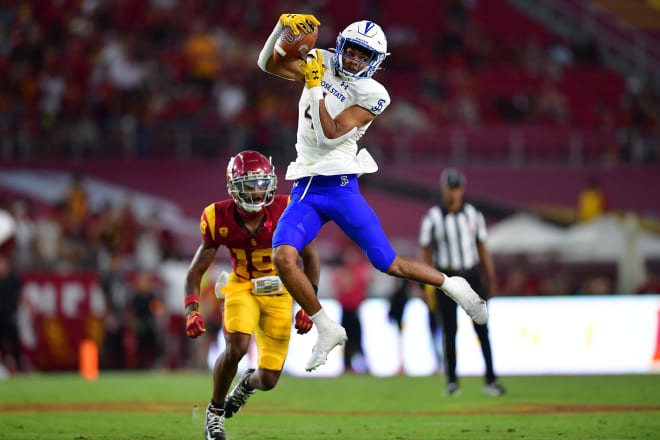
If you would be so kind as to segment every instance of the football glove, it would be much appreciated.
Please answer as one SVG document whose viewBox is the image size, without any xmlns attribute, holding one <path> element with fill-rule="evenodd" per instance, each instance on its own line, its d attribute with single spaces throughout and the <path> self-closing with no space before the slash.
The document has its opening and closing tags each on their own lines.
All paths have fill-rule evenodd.
<svg viewBox="0 0 660 440">
<path fill-rule="evenodd" d="M 201 314 L 197 311 L 192 311 L 187 315 L 186 328 L 186 335 L 191 338 L 195 338 L 201 335 L 206 331 L 205 327 L 205 323 L 203 318 Z"/>
<path fill-rule="evenodd" d="M 294 35 L 298 35 L 300 32 L 300 30 L 308 34 L 314 32 L 314 26 L 319 26 L 320 24 L 319 20 L 313 15 L 309 14 L 282 14 L 279 19 L 279 21 L 284 27 L 288 26 L 293 30 Z"/>
<path fill-rule="evenodd" d="M 309 317 L 304 311 L 305 310 L 300 309 L 295 316 L 295 327 L 298 334 L 305 334 L 311 330 L 313 325 L 313 321 Z"/>
<path fill-rule="evenodd" d="M 322 63 L 323 61 L 321 52 L 316 48 L 315 55 L 311 54 L 308 54 L 305 60 L 300 60 L 301 69 L 305 77 L 305 82 L 308 88 L 310 88 L 321 86 L 321 80 L 324 74 L 326 68 Z"/>
</svg>

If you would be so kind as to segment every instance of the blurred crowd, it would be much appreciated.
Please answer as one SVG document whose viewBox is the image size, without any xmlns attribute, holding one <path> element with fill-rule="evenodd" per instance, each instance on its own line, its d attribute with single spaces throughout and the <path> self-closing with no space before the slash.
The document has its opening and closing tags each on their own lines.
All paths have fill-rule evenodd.
<svg viewBox="0 0 660 440">
<path fill-rule="evenodd" d="M 135 212 L 132 200 L 128 199 L 119 206 L 109 202 L 96 211 L 90 208 L 88 193 L 83 176 L 72 173 L 68 190 L 64 198 L 52 204 L 5 194 L 0 201 L 0 209 L 12 216 L 15 223 L 14 237 L 3 243 L 0 253 L 9 271 L 0 273 L 0 312 L 12 315 L 7 321 L 18 327 L 18 307 L 22 303 L 31 311 L 34 307 L 27 298 L 19 299 L 25 293 L 21 287 L 23 278 L 45 276 L 54 278 L 71 276 L 73 280 L 90 276 L 95 279 L 102 293 L 104 315 L 101 322 L 102 328 L 101 364 L 102 368 L 151 368 L 157 365 L 179 366 L 183 344 L 164 344 L 171 331 L 174 336 L 178 333 L 166 310 L 166 285 L 161 273 L 165 261 L 181 257 L 177 238 L 161 224 L 157 211 L 145 219 L 139 220 Z M 0 339 L 0 366 L 4 347 L 14 345 Z M 18 370 L 28 367 L 15 360 L 9 369 Z M 13 284 L 4 284 L 9 279 L 18 280 Z M 17 328 L 13 338 L 18 338 Z M 20 359 L 14 355 L 9 359 Z"/>
<path fill-rule="evenodd" d="M 298 93 L 297 85 L 275 83 L 256 68 L 257 54 L 280 12 L 301 8 L 314 11 L 322 21 L 319 45 L 333 46 L 335 36 L 347 21 L 330 1 L 286 2 L 276 5 L 264 1 L 116 0 L 8 0 L 0 5 L 0 153 L 4 159 L 125 156 L 134 157 L 173 155 L 183 157 L 224 155 L 255 145 L 282 162 L 290 158 L 294 141 L 296 114 L 290 98 Z M 419 29 L 419 23 L 392 22 L 374 1 L 356 1 L 352 15 L 368 17 L 385 25 L 391 53 L 379 78 L 391 91 L 394 103 L 371 141 L 387 149 L 387 133 L 405 131 L 413 135 L 431 131 L 442 125 L 477 127 L 489 124 L 533 124 L 588 127 L 617 133 L 618 146 L 603 146 L 603 154 L 621 160 L 640 162 L 657 160 L 659 98 L 633 77 L 621 88 L 615 75 L 604 76 L 596 40 L 575 46 L 557 38 L 542 40 L 531 36 L 526 41 L 509 41 L 484 28 L 474 10 L 480 7 L 478 1 L 448 0 L 439 5 L 431 29 Z M 595 68 L 594 81 L 604 78 L 608 83 L 593 83 L 599 93 L 583 97 L 582 81 L 592 79 L 568 74 L 586 66 Z M 403 7 L 399 4 L 385 1 L 387 9 Z"/>
<path fill-rule="evenodd" d="M 16 234 L 14 242 L 15 264 L 20 271 L 62 272 L 93 271 L 107 272 L 119 267 L 133 270 L 154 271 L 167 259 L 175 257 L 179 252 L 177 239 L 160 221 L 158 212 L 153 212 L 147 219 L 139 220 L 132 200 L 128 197 L 120 206 L 107 201 L 100 209 L 93 211 L 88 204 L 88 193 L 82 176 L 74 173 L 70 178 L 70 186 L 64 198 L 51 204 L 17 196 L 7 195 L 0 201 L 0 207 L 12 214 L 16 221 Z"/>
<path fill-rule="evenodd" d="M 279 127 L 288 114 L 278 109 L 282 91 L 263 87 L 256 77 L 255 60 L 263 37 L 258 10 L 234 2 L 159 0 L 141 2 L 125 1 L 64 1 L 9 1 L 0 6 L 0 72 L 3 78 L 0 89 L 0 128 L 3 158 L 118 156 L 142 156 L 168 154 L 191 155 L 216 155 L 219 145 L 229 150 L 251 144 L 278 145 Z"/>
</svg>

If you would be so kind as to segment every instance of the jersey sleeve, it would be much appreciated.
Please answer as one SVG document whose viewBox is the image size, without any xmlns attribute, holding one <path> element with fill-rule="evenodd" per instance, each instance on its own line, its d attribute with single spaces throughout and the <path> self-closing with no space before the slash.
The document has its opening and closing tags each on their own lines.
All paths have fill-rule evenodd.
<svg viewBox="0 0 660 440">
<path fill-rule="evenodd" d="M 357 97 L 356 104 L 366 109 L 376 116 L 381 114 L 390 104 L 390 97 L 385 87 L 376 81 L 370 79 L 360 81 L 368 81 L 368 86 L 360 89 L 360 93 Z"/>
<path fill-rule="evenodd" d="M 214 202 L 205 208 L 202 213 L 200 219 L 200 230 L 204 243 L 210 243 L 216 244 L 218 243 L 215 236 L 216 224 L 216 206 Z"/>
</svg>

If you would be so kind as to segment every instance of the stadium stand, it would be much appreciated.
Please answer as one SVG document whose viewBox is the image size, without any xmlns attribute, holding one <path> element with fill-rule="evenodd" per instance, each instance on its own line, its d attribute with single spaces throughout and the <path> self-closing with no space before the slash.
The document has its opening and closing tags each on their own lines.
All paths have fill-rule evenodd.
<svg viewBox="0 0 660 440">
<path fill-rule="evenodd" d="M 2 156 L 5 160 L 64 156 L 85 157 L 218 157 L 249 145 L 268 145 L 274 157 L 285 158 L 296 116 L 285 100 L 295 89 L 266 79 L 253 67 L 257 51 L 277 12 L 269 2 L 255 2 L 261 14 L 249 14 L 231 2 L 41 2 L 4 2 L 1 10 L 7 36 L 0 57 L 0 72 L 5 79 L 0 89 Z M 575 138 L 575 142 L 547 142 L 545 136 L 522 136 L 523 158 L 535 161 L 589 161 L 600 150 L 590 143 L 595 129 L 608 141 L 599 159 L 645 162 L 658 159 L 653 149 L 632 156 L 625 136 L 613 135 L 616 131 L 636 123 L 632 118 L 652 119 L 653 109 L 657 109 L 657 97 L 641 91 L 632 100 L 624 76 L 605 67 L 504 0 L 465 2 L 451 0 L 430 9 L 421 22 L 408 16 L 415 7 L 388 0 L 378 9 L 369 1 L 355 2 L 356 11 L 373 15 L 388 31 L 392 53 L 380 78 L 389 87 L 396 106 L 405 106 L 373 130 L 373 139 L 390 138 L 390 132 L 409 132 L 410 141 L 401 145 L 382 145 L 386 159 L 404 156 L 409 147 L 423 155 L 437 150 L 424 139 L 443 137 L 446 127 L 468 127 L 477 140 L 455 148 L 480 148 L 479 138 L 489 138 L 495 131 L 510 131 L 483 147 L 488 156 L 508 156 L 519 126 L 548 126 L 564 132 L 556 139 Z M 325 24 L 318 45 L 333 46 L 335 31 L 344 25 L 343 9 L 328 1 L 317 12 Z M 195 70 L 195 45 L 213 41 L 217 68 L 208 78 Z M 575 154 L 576 141 L 590 154 Z M 411 117 L 405 104 L 420 114 Z M 645 128 L 658 122 L 641 121 Z"/>
</svg>

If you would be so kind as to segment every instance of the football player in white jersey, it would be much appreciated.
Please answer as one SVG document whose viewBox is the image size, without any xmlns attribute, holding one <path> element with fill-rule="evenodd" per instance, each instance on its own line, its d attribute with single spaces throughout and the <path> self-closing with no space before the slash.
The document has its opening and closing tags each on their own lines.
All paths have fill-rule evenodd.
<svg viewBox="0 0 660 440">
<path fill-rule="evenodd" d="M 376 23 L 366 20 L 352 23 L 337 35 L 335 52 L 313 49 L 304 60 L 289 60 L 274 57 L 275 44 L 284 26 L 290 26 L 295 32 L 311 33 L 320 23 L 312 14 L 282 14 L 259 55 L 258 64 L 262 70 L 286 79 L 305 82 L 300 101 L 295 161 L 288 165 L 286 180 L 294 180 L 290 202 L 279 221 L 273 237 L 273 258 L 278 274 L 290 293 L 316 324 L 318 338 L 306 366 L 308 372 L 325 363 L 328 353 L 347 339 L 345 329 L 326 315 L 317 298 L 313 287 L 297 263 L 301 249 L 314 238 L 325 223 L 332 220 L 364 251 L 374 267 L 391 275 L 439 287 L 463 308 L 474 321 L 481 324 L 487 321 L 488 313 L 485 303 L 462 277 L 447 277 L 428 264 L 397 255 L 384 232 L 378 217 L 360 193 L 357 176 L 377 171 L 377 165 L 367 150 L 358 148 L 357 143 L 376 117 L 384 111 L 391 102 L 386 88 L 372 78 L 388 54 L 386 36 Z"/>
</svg>

